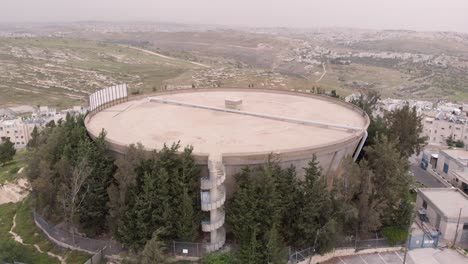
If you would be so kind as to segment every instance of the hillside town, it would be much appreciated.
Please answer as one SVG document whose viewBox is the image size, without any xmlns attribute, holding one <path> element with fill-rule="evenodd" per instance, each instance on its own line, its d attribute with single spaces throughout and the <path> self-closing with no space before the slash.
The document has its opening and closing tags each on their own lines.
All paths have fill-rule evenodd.
<svg viewBox="0 0 468 264">
<path fill-rule="evenodd" d="M 31 138 L 31 133 L 35 127 L 40 130 L 44 128 L 49 122 L 59 122 L 59 120 L 64 120 L 68 114 L 72 115 L 83 114 L 87 113 L 87 108 L 80 106 L 76 106 L 72 108 L 58 111 L 56 108 L 45 106 L 34 107 L 30 106 L 18 106 L 12 107 L 0 108 L 0 142 L 4 142 L 8 139 L 13 143 L 16 149 L 21 149 L 26 147 L 28 142 Z"/>
</svg>

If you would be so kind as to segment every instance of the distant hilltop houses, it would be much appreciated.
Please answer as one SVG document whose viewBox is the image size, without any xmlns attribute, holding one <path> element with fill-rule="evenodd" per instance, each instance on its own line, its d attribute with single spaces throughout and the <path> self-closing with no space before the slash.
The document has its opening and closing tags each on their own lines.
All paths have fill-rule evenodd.
<svg viewBox="0 0 468 264">
<path fill-rule="evenodd" d="M 439 102 L 435 103 L 427 101 L 415 100 L 406 100 L 386 98 L 386 99 L 379 100 L 377 109 L 374 114 L 382 116 L 385 111 L 393 111 L 402 107 L 407 104 L 411 107 L 415 107 L 418 114 L 422 117 L 423 131 L 423 135 L 427 137 L 429 145 L 436 145 L 463 148 L 468 145 L 468 103 Z M 359 99 L 361 95 L 360 93 L 354 93 L 344 98 L 348 102 Z"/>
<path fill-rule="evenodd" d="M 0 142 L 3 142 L 8 139 L 15 144 L 15 148 L 20 149 L 25 147 L 30 139 L 32 132 L 35 126 L 40 130 L 44 128 L 46 124 L 52 121 L 57 122 L 61 119 L 65 118 L 67 114 L 75 115 L 78 114 L 85 114 L 88 109 L 81 106 L 75 106 L 72 108 L 58 111 L 56 108 L 45 106 L 35 107 L 24 105 L 26 106 L 21 106 L 5 108 L 0 108 Z"/>
</svg>

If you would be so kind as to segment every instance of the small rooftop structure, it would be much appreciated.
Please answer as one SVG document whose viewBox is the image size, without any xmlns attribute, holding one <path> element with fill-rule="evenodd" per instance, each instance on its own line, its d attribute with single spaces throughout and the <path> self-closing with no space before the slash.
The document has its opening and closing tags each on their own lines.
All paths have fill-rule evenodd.
<svg viewBox="0 0 468 264">
<path fill-rule="evenodd" d="M 444 218 L 450 220 L 457 220 L 460 212 L 460 209 L 463 208 L 460 218 L 468 220 L 468 196 L 461 191 L 457 188 L 418 188 L 418 194 L 427 202 L 431 203 L 436 211 L 439 211 Z M 462 224 L 465 221 L 461 221 Z"/>
<path fill-rule="evenodd" d="M 225 102 L 225 107 L 226 109 L 241 110 L 242 105 L 242 101 L 241 99 L 237 99 L 231 98 L 233 99 L 226 99 Z"/>
</svg>

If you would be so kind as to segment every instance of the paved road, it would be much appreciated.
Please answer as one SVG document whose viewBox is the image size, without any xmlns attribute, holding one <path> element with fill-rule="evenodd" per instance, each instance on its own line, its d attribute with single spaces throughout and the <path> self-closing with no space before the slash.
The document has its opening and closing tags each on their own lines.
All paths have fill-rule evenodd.
<svg viewBox="0 0 468 264">
<path fill-rule="evenodd" d="M 423 249 L 416 249 L 408 251 L 408 256 L 406 260 L 406 264 L 464 264 L 468 263 L 468 258 L 451 249 L 443 249 L 425 248 Z M 322 263 L 325 264 L 400 264 L 403 262 L 404 252 L 400 251 L 396 251 L 392 252 L 376 253 L 368 254 L 364 254 L 342 257 L 337 257 Z"/>
<path fill-rule="evenodd" d="M 411 172 L 413 173 L 417 181 L 421 182 L 422 183 L 427 187 L 432 188 L 442 188 L 446 186 L 440 182 L 440 181 L 430 174 L 425 170 L 421 168 L 419 164 L 412 163 L 410 167 Z"/>
<path fill-rule="evenodd" d="M 337 257 L 322 263 L 327 264 L 401 264 L 403 261 L 404 253 L 400 251 L 395 251 L 393 252 L 376 253 L 370 254 L 365 254 L 357 255 L 342 257 Z M 416 264 L 413 260 L 407 257 L 406 264 Z"/>
</svg>

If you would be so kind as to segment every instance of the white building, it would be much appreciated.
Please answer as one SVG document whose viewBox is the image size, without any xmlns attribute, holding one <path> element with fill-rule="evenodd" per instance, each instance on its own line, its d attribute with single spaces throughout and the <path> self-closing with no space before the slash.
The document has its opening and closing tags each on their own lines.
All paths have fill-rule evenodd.
<svg viewBox="0 0 468 264">
<path fill-rule="evenodd" d="M 468 246 L 468 196 L 456 188 L 420 188 L 417 191 L 416 210 L 417 208 L 419 215 L 417 222 L 429 230 L 436 230 L 440 232 L 441 238 L 447 242 L 454 243 L 464 247 Z"/>
<path fill-rule="evenodd" d="M 59 112 L 54 108 L 50 108 L 46 106 L 42 106 L 32 113 L 31 117 L 21 118 L 16 118 L 0 119 L 0 142 L 4 141 L 8 138 L 15 144 L 15 148 L 19 149 L 25 147 L 31 138 L 31 133 L 36 125 L 40 131 L 48 122 L 53 121 L 57 123 L 60 119 L 64 119 L 68 113 L 72 115 L 79 114 L 86 114 L 87 109 L 80 106 L 76 106 L 71 109 L 64 110 Z"/>
<path fill-rule="evenodd" d="M 445 145 L 448 138 L 452 137 L 452 140 L 456 141 L 459 140 L 464 142 L 464 144 L 468 146 L 468 124 L 465 119 L 462 119 L 457 116 L 447 115 L 444 113 L 440 112 L 434 117 L 430 117 L 426 116 L 422 118 L 423 130 L 423 135 L 428 137 L 428 144 L 435 145 Z"/>
<path fill-rule="evenodd" d="M 0 121 L 0 142 L 4 142 L 7 138 L 15 144 L 15 148 L 19 149 L 20 148 L 24 148 L 30 139 L 31 138 L 31 134 L 34 128 L 38 124 L 31 122 L 27 123 L 19 118 L 16 119 Z"/>
</svg>

